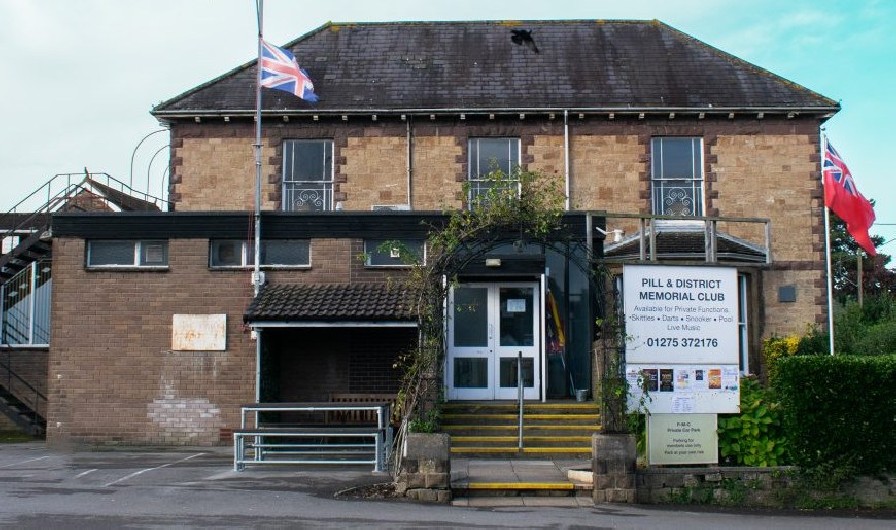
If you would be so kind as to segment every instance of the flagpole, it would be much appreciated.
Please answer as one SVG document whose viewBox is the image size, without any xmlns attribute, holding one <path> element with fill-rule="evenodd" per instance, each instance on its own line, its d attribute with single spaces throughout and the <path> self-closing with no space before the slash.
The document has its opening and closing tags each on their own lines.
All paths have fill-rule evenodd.
<svg viewBox="0 0 896 530">
<path fill-rule="evenodd" d="M 263 23 L 263 0 L 256 0 L 258 36 L 257 51 L 258 56 L 257 65 L 256 94 L 256 112 L 255 116 L 256 126 L 256 133 L 254 146 L 255 166 L 254 225 L 254 266 L 252 280 L 254 295 L 257 296 L 263 283 L 260 270 L 261 209 L 262 158 L 261 130 L 262 126 L 261 59 L 262 55 Z"/>
<path fill-rule="evenodd" d="M 833 285 L 831 260 L 830 211 L 826 204 L 824 197 L 824 175 L 823 170 L 824 166 L 825 146 L 826 138 L 823 132 L 820 135 L 821 144 L 820 149 L 821 158 L 819 163 L 822 170 L 820 173 L 823 191 L 822 202 L 824 213 L 825 255 L 827 282 L 828 316 L 829 338 L 829 347 L 830 355 L 834 356 L 834 327 L 833 304 Z"/>
</svg>

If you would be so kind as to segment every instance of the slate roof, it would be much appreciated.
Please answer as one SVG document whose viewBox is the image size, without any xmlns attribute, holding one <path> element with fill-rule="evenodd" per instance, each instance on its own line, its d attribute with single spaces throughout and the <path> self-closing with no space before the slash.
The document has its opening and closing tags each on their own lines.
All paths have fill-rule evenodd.
<svg viewBox="0 0 896 530">
<path fill-rule="evenodd" d="M 410 299 L 405 289 L 378 285 L 266 285 L 244 313 L 244 322 L 416 322 L 416 315 L 410 311 Z"/>
<path fill-rule="evenodd" d="M 388 23 L 328 23 L 285 45 L 309 73 L 321 101 L 313 105 L 280 90 L 263 89 L 264 110 L 317 113 L 344 112 L 531 110 L 672 110 L 701 109 L 711 113 L 732 110 L 789 110 L 827 114 L 838 111 L 839 103 L 706 44 L 663 23 L 656 21 L 559 20 L 555 21 L 396 22 Z M 225 74 L 156 106 L 152 113 L 160 118 L 206 114 L 238 114 L 255 112 L 255 59 Z M 511 42 L 511 29 L 529 29 L 541 53 Z"/>
</svg>

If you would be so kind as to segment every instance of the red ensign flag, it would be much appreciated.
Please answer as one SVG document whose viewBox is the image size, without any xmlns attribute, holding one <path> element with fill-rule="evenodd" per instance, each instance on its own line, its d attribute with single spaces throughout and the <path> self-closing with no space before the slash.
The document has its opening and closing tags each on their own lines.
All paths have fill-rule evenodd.
<svg viewBox="0 0 896 530">
<path fill-rule="evenodd" d="M 825 138 L 825 148 L 823 164 L 823 181 L 825 205 L 846 223 L 847 230 L 861 247 L 871 256 L 876 255 L 876 249 L 870 238 L 868 231 L 875 220 L 875 215 L 872 205 L 858 190 L 848 168 L 839 155 Z"/>
</svg>

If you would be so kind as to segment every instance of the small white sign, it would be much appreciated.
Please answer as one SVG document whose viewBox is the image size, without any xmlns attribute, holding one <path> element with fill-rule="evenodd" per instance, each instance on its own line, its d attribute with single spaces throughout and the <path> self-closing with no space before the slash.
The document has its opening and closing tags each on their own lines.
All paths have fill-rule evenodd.
<svg viewBox="0 0 896 530">
<path fill-rule="evenodd" d="M 522 313 L 526 311 L 526 299 L 507 299 L 506 303 L 507 313 Z"/>
<path fill-rule="evenodd" d="M 649 465 L 708 464 L 718 464 L 717 414 L 652 414 L 647 417 L 648 461 Z"/>
<path fill-rule="evenodd" d="M 172 325 L 172 350 L 179 351 L 222 351 L 226 349 L 226 314 L 174 314 Z"/>
</svg>

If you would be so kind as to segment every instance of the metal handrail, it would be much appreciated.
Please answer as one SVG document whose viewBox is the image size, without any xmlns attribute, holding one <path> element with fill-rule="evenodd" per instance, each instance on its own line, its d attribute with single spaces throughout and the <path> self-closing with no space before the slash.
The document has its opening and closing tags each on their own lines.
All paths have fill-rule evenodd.
<svg viewBox="0 0 896 530">
<path fill-rule="evenodd" d="M 13 378 L 19 383 L 23 384 L 28 390 L 34 393 L 34 399 L 32 403 L 25 401 L 37 415 L 43 417 L 39 406 L 40 402 L 46 403 L 48 398 L 35 387 L 12 370 L 10 357 L 11 353 L 7 351 L 7 360 L 5 364 L 0 363 L 0 367 L 6 370 L 7 374 L 7 382 L 6 387 L 9 392 L 13 394 L 12 387 L 12 382 Z"/>
<path fill-rule="evenodd" d="M 517 364 L 517 369 L 519 413 L 518 449 L 521 453 L 524 447 L 523 434 L 524 427 L 523 426 L 524 404 L 523 397 L 524 399 L 523 368 L 522 369 L 523 361 L 521 349 L 518 353 Z"/>
<path fill-rule="evenodd" d="M 745 244 L 755 247 L 756 251 L 764 255 L 763 262 L 767 265 L 772 264 L 771 233 L 771 220 L 767 218 L 743 217 L 704 217 L 613 213 L 599 212 L 598 214 L 606 219 L 635 220 L 637 227 L 639 261 L 657 261 L 657 232 L 662 231 L 657 222 L 670 221 L 686 221 L 703 224 L 702 231 L 704 235 L 704 252 L 705 260 L 710 263 L 715 263 L 719 261 L 718 242 L 720 235 L 718 229 L 718 223 L 729 223 L 747 225 L 763 225 L 762 235 L 751 241 L 744 241 Z M 607 228 L 607 232 L 613 231 Z M 762 243 L 757 239 L 763 239 Z"/>
</svg>

